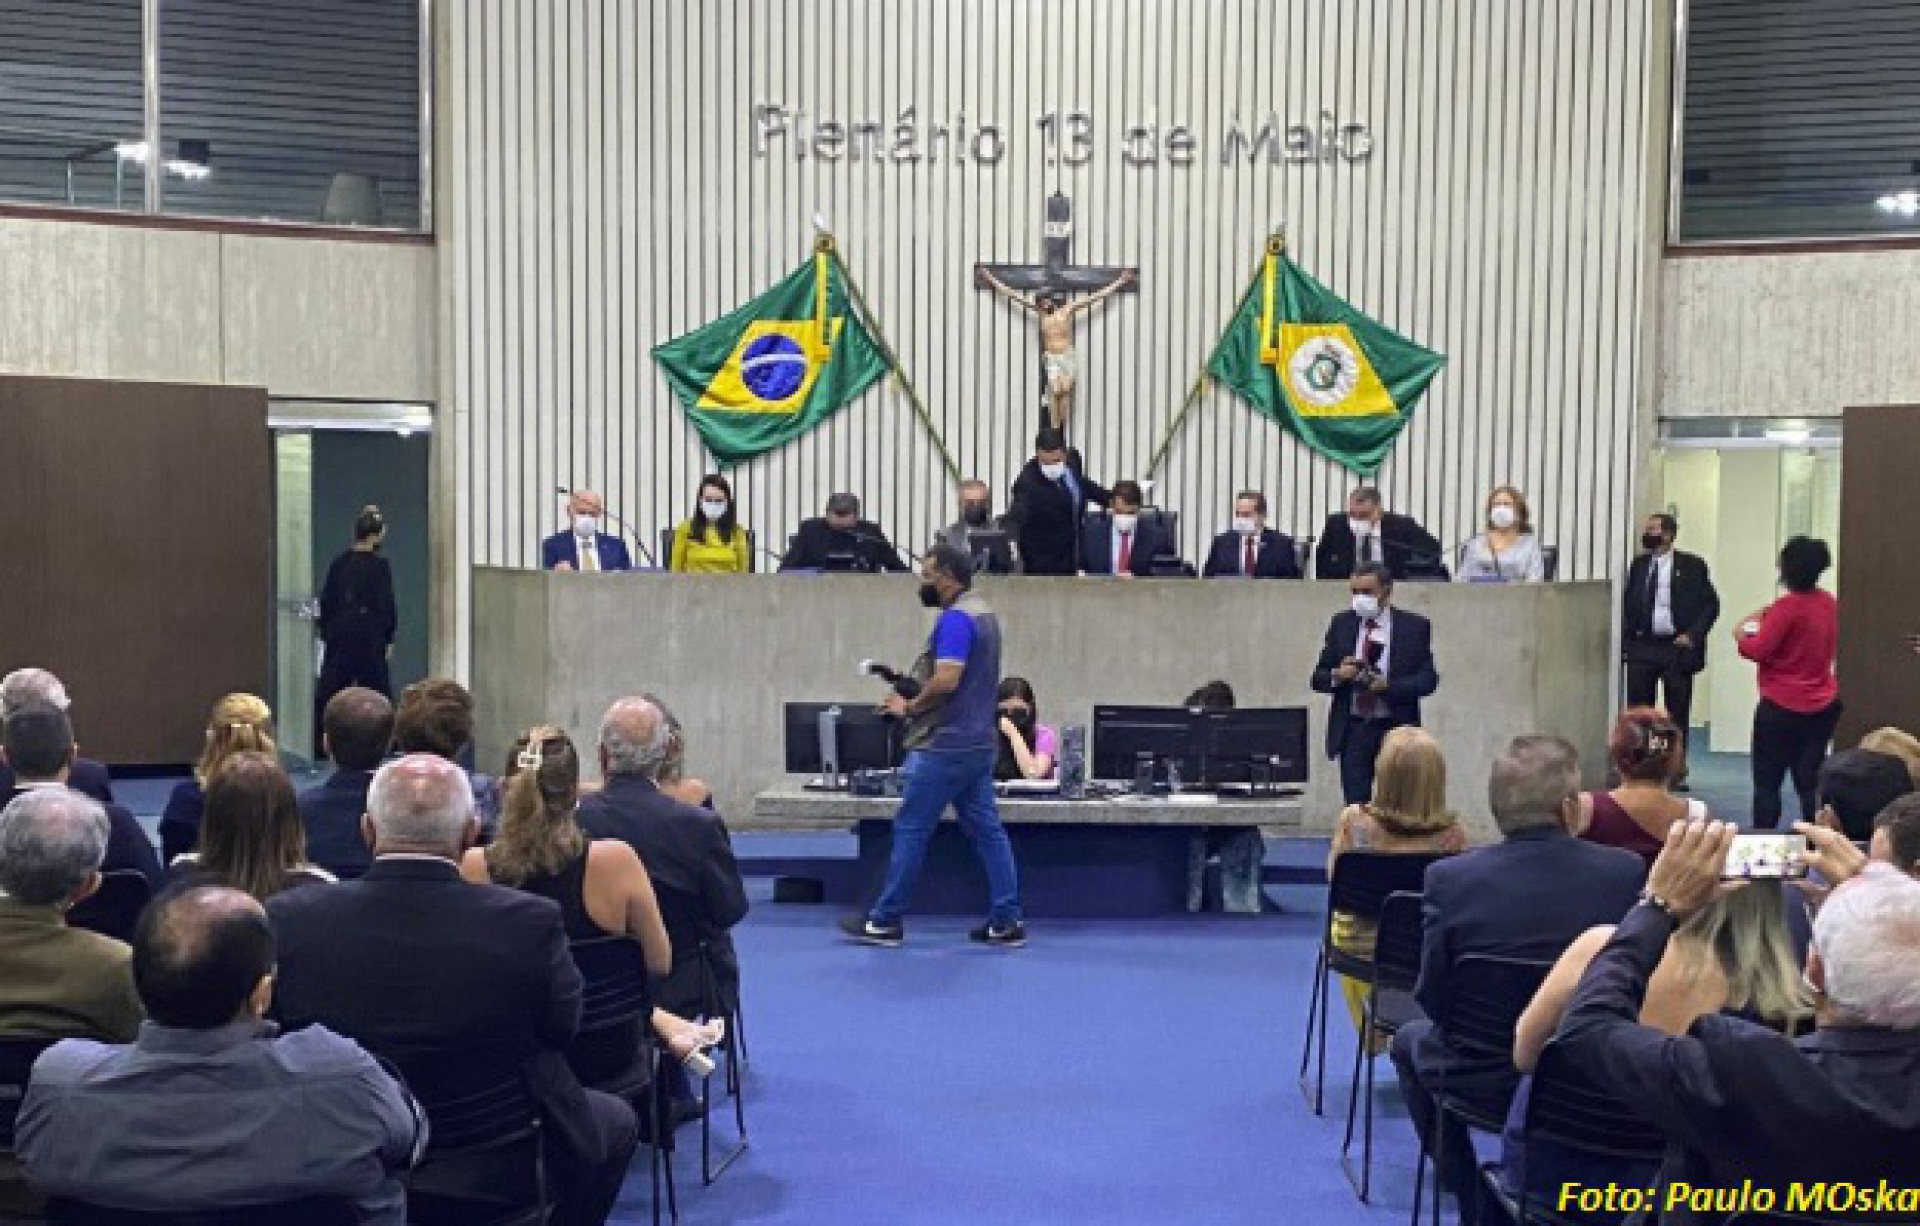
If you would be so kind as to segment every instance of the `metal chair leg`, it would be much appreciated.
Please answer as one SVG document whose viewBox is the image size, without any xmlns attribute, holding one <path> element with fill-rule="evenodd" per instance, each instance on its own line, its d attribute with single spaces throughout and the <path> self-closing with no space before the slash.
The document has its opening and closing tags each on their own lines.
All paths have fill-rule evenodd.
<svg viewBox="0 0 1920 1226">
<path fill-rule="evenodd" d="M 701 1149 L 703 1183 L 709 1186 L 747 1150 L 748 1144 L 744 1111 L 743 1081 L 740 1074 L 733 1015 L 725 1015 L 726 1027 L 720 1050 L 727 1063 L 723 1083 L 732 1098 L 737 1132 L 737 1143 L 714 1164 L 712 1138 L 712 1088 L 710 1079 L 702 1085 L 700 1098 L 702 1121 Z"/>
<path fill-rule="evenodd" d="M 1426 1145 L 1423 1139 L 1416 1160 L 1416 1180 L 1410 1222 L 1410 1226 L 1420 1226 L 1427 1155 Z"/>
<path fill-rule="evenodd" d="M 1373 1044 L 1376 1036 L 1377 987 L 1370 984 L 1366 1004 L 1363 1010 L 1363 1026 L 1357 1037 L 1354 1063 L 1341 1156 L 1343 1170 L 1363 1203 L 1368 1203 L 1370 1191 L 1374 1072 Z M 1365 1063 L 1364 1104 L 1365 1126 L 1362 1163 L 1359 1178 L 1355 1179 L 1351 1161 L 1351 1150 L 1357 1111 L 1360 1107 L 1363 1093 L 1361 1065 Z"/>
<path fill-rule="evenodd" d="M 1323 943 L 1317 954 L 1314 972 L 1309 991 L 1309 1012 L 1304 1032 L 1298 1078 L 1302 1093 L 1306 1096 L 1307 1074 L 1313 1057 L 1313 1036 L 1318 1015 L 1319 997 L 1317 988 L 1325 972 L 1326 951 Z"/>
</svg>

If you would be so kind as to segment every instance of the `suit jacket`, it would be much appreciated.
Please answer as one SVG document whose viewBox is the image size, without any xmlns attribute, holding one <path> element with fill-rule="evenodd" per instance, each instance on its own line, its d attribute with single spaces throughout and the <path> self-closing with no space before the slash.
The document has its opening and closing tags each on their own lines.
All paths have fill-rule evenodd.
<svg viewBox="0 0 1920 1226">
<path fill-rule="evenodd" d="M 660 902 L 674 954 L 674 968 L 665 981 L 656 984 L 656 1004 L 688 1017 L 706 1011 L 698 951 L 703 942 L 713 950 L 723 1003 L 730 1007 L 736 998 L 739 969 L 729 930 L 748 914 L 748 900 L 724 821 L 715 812 L 690 806 L 662 793 L 650 779 L 629 775 L 613 775 L 600 792 L 582 799 L 579 823 L 592 837 L 622 840 L 632 846 L 644 864 Z"/>
<path fill-rule="evenodd" d="M 1008 519 L 1015 533 L 1023 573 L 1030 575 L 1078 575 L 1082 568 L 1082 524 L 1088 504 L 1109 505 L 1109 491 L 1086 476 L 1079 451 L 1068 449 L 1066 465 L 1080 486 L 1077 500 L 1064 482 L 1052 482 L 1042 474 L 1037 460 L 1029 459 L 1012 486 Z"/>
<path fill-rule="evenodd" d="M 104 804 L 114 803 L 114 798 L 109 771 L 105 765 L 92 759 L 75 758 L 70 765 L 67 786 Z M 0 791 L 13 792 L 17 785 L 15 773 L 9 764 L 0 761 Z"/>
<path fill-rule="evenodd" d="M 1113 548 L 1111 513 L 1104 512 L 1085 518 L 1082 529 L 1082 569 L 1089 575 L 1114 575 L 1117 571 Z M 1131 549 L 1130 572 L 1139 577 L 1152 576 L 1153 560 L 1157 557 L 1178 554 L 1177 546 L 1157 518 L 1142 514 L 1138 520 Z"/>
<path fill-rule="evenodd" d="M 123 806 L 113 803 L 103 803 L 109 825 L 109 834 L 104 858 L 100 867 L 100 872 L 136 871 L 146 878 L 156 894 L 165 885 L 165 873 L 152 841 L 137 819 Z M 7 796 L 8 801 L 31 789 L 16 786 Z"/>
<path fill-rule="evenodd" d="M 1385 562 L 1396 581 L 1412 578 L 1447 578 L 1446 554 L 1438 540 L 1412 517 L 1384 511 L 1379 528 L 1379 545 Z M 1315 578 L 1342 580 L 1350 577 L 1357 562 L 1357 543 L 1345 513 L 1328 516 L 1315 550 Z"/>
<path fill-rule="evenodd" d="M 468 884 L 450 861 L 407 857 L 377 859 L 359 881 L 281 892 L 267 902 L 279 944 L 273 1013 L 290 1030 L 320 1024 L 395 1063 L 430 1098 L 475 1088 L 522 1069 L 562 1145 L 591 1162 L 601 1147 L 589 1123 L 590 1106 L 562 1054 L 580 1026 L 583 984 L 568 947 L 559 907 L 547 899 L 506 887 Z M 420 1085 L 422 1067 L 440 1071 L 432 1087 Z M 461 1070 L 455 1083 L 443 1080 L 449 1065 Z"/>
<path fill-rule="evenodd" d="M 361 821 L 367 810 L 367 799 L 373 776 L 372 771 L 337 770 L 326 780 L 303 790 L 298 797 L 298 806 L 306 837 L 308 860 L 345 881 L 363 876 L 373 859 L 361 833 Z"/>
<path fill-rule="evenodd" d="M 1695 644 L 1687 664 L 1696 673 L 1705 666 L 1705 655 L 1709 635 L 1718 618 L 1720 606 L 1707 563 L 1701 557 L 1675 549 L 1669 595 L 1675 634 L 1687 634 Z M 1652 556 L 1644 552 L 1631 561 L 1622 600 L 1622 640 L 1630 657 L 1633 645 L 1653 639 L 1648 587 Z"/>
<path fill-rule="evenodd" d="M 1743 1178 L 1777 1190 L 1782 1208 L 1788 1183 L 1854 1183 L 1871 1190 L 1896 1173 L 1911 1171 L 1920 1135 L 1920 1032 L 1848 1027 L 1823 1028 L 1797 1040 L 1723 1013 L 1701 1017 L 1684 1036 L 1666 1036 L 1637 1022 L 1646 986 L 1671 934 L 1672 920 L 1652 907 L 1633 907 L 1589 966 L 1553 1041 L 1665 1133 L 1679 1158 L 1669 1173 L 1696 1186 L 1740 1187 Z"/>
<path fill-rule="evenodd" d="M 553 570 L 564 561 L 576 571 L 580 570 L 577 536 L 569 529 L 554 534 L 542 540 L 542 570 Z M 601 571 L 624 571 L 632 569 L 632 561 L 627 544 L 622 538 L 605 533 L 596 533 L 596 543 Z"/>
<path fill-rule="evenodd" d="M 130 947 L 120 941 L 87 930 L 67 926 L 61 914 L 51 907 L 35 907 L 0 897 L 0 1033 L 8 1036 L 85 1037 L 120 1043 L 132 1041 L 145 1014 L 132 980 Z"/>
<path fill-rule="evenodd" d="M 1431 648 L 1431 622 L 1425 617 L 1395 606 L 1391 611 L 1390 648 L 1386 656 L 1388 689 L 1383 696 L 1388 720 L 1396 726 L 1421 724 L 1420 701 L 1436 692 L 1439 679 Z M 1345 743 L 1354 695 L 1353 684 L 1339 681 L 1332 675 L 1344 659 L 1353 655 L 1362 623 L 1350 608 L 1333 616 L 1310 683 L 1315 691 L 1332 695 L 1325 745 L 1329 758 L 1338 758 Z"/>
<path fill-rule="evenodd" d="M 1583 842 L 1555 825 L 1529 828 L 1510 834 L 1500 843 L 1442 860 L 1427 868 L 1423 896 L 1424 927 L 1422 957 L 1415 997 L 1435 1026 L 1414 1044 L 1414 1066 L 1424 1079 L 1444 1075 L 1451 1086 L 1504 1105 L 1519 1077 L 1509 1058 L 1483 1065 L 1454 1053 L 1445 1040 L 1452 1000 L 1450 974 L 1463 955 L 1476 954 L 1554 961 L 1581 933 L 1596 925 L 1616 923 L 1633 904 L 1644 879 L 1645 864 L 1633 853 Z"/>
<path fill-rule="evenodd" d="M 1293 538 L 1276 530 L 1264 529 L 1259 535 L 1254 574 L 1255 578 L 1283 578 L 1298 579 L 1302 577 Z M 1228 530 L 1214 537 L 1203 571 L 1205 577 L 1228 576 L 1243 576 L 1244 546 L 1242 535 Z"/>
<path fill-rule="evenodd" d="M 822 516 L 803 521 L 778 569 L 782 571 L 801 569 L 825 569 L 834 554 L 851 554 L 860 559 L 868 569 L 903 572 L 909 569 L 882 529 L 873 522 L 859 519 L 851 530 L 842 531 L 832 528 Z"/>
</svg>

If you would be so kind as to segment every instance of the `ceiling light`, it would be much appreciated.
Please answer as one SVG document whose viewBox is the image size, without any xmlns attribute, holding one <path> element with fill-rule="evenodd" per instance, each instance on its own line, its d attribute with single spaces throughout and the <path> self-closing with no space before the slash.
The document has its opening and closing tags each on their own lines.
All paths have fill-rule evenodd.
<svg viewBox="0 0 1920 1226">
<path fill-rule="evenodd" d="M 1803 445 L 1812 438 L 1811 430 L 1801 427 L 1793 428 L 1769 428 L 1764 431 L 1764 437 L 1770 441 L 1791 446 Z"/>
<path fill-rule="evenodd" d="M 116 145 L 114 149 L 116 156 L 123 160 L 144 164 L 148 155 L 148 145 L 143 141 L 137 142 L 124 142 Z"/>
</svg>

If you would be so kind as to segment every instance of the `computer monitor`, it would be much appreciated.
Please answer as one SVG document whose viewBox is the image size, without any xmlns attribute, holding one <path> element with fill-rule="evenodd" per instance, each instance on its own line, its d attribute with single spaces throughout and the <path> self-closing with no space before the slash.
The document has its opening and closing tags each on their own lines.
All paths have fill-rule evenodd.
<svg viewBox="0 0 1920 1226">
<path fill-rule="evenodd" d="M 819 717 L 823 711 L 836 707 L 841 711 L 837 722 L 839 767 L 842 774 L 862 769 L 889 769 L 900 764 L 900 722 L 881 713 L 872 699 L 838 702 L 791 702 L 784 704 L 785 762 L 787 773 L 816 775 L 823 771 L 820 748 Z"/>
<path fill-rule="evenodd" d="M 1301 707 L 1282 708 L 1252 708 L 1202 712 L 1206 783 L 1250 783 L 1254 759 L 1275 763 L 1270 780 L 1275 783 L 1305 783 L 1309 777 L 1307 710 Z"/>
<path fill-rule="evenodd" d="M 1095 706 L 1093 716 L 1093 778 L 1105 780 L 1133 780 L 1140 753 L 1150 753 L 1156 758 L 1156 780 L 1165 780 L 1165 761 L 1179 759 L 1184 780 L 1197 780 L 1201 745 L 1198 735 L 1197 713 L 1183 707 L 1115 706 Z"/>
<path fill-rule="evenodd" d="M 1013 571 L 1012 537 L 1010 532 L 1001 528 L 974 528 L 967 531 L 968 548 L 977 573 L 1007 574 Z"/>
</svg>

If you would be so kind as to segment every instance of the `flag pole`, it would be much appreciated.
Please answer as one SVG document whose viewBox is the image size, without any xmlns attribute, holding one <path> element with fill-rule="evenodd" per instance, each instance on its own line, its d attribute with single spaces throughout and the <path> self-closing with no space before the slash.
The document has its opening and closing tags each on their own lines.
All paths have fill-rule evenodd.
<svg viewBox="0 0 1920 1226">
<path fill-rule="evenodd" d="M 816 253 L 828 255 L 840 271 L 847 288 L 849 301 L 878 346 L 884 359 L 907 396 L 911 406 L 928 434 L 944 466 L 956 484 L 961 480 L 961 474 L 957 464 L 949 452 L 941 434 L 900 362 L 894 349 L 880 329 L 839 249 L 833 236 L 823 230 L 816 240 Z"/>
<path fill-rule="evenodd" d="M 1203 361 L 1200 371 L 1181 407 L 1163 435 L 1150 460 L 1146 475 L 1150 478 L 1157 476 L 1160 467 L 1185 421 L 1205 390 L 1208 380 L 1207 363 Z M 1285 251 L 1284 231 L 1276 229 L 1268 239 L 1262 261 L 1250 280 L 1247 292 L 1252 292 L 1264 275 L 1267 260 L 1276 258 Z M 1267 339 L 1263 336 L 1260 344 L 1265 345 Z"/>
</svg>

